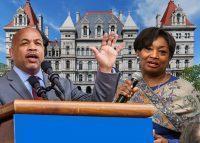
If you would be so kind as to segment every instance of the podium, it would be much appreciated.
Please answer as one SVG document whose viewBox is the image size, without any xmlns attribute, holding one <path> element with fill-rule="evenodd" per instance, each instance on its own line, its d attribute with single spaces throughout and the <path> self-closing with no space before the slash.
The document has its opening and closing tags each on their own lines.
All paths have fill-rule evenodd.
<svg viewBox="0 0 200 143">
<path fill-rule="evenodd" d="M 152 122 L 151 116 L 153 115 L 154 109 L 152 105 L 145 104 L 121 103 L 95 102 L 79 102 L 57 101 L 53 101 L 15 100 L 15 101 L 0 107 L 0 143 L 113 143 L 124 143 L 128 142 L 137 143 L 153 143 Z"/>
</svg>

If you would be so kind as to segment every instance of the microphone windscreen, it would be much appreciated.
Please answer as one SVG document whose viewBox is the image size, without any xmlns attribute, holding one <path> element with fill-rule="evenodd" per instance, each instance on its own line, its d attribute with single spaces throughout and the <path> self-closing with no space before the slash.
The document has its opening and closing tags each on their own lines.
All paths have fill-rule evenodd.
<svg viewBox="0 0 200 143">
<path fill-rule="evenodd" d="M 53 68 L 51 66 L 51 63 L 47 61 L 43 61 L 41 64 L 41 67 L 44 72 L 47 73 L 47 71 L 49 68 Z"/>
<path fill-rule="evenodd" d="M 142 80 L 142 76 L 141 73 L 137 72 L 133 73 L 133 74 L 131 78 L 131 81 L 135 80 L 139 81 Z"/>
</svg>

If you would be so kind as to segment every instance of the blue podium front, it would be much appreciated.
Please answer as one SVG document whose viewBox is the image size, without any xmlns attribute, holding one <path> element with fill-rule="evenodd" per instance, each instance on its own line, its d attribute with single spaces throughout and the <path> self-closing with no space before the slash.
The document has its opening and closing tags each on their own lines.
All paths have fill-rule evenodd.
<svg viewBox="0 0 200 143">
<path fill-rule="evenodd" d="M 126 117 L 88 116 L 84 116 L 54 115 L 50 115 L 28 114 L 14 114 L 14 133 L 15 143 L 114 143 L 153 143 L 152 126 L 152 118 L 138 118 Z"/>
</svg>

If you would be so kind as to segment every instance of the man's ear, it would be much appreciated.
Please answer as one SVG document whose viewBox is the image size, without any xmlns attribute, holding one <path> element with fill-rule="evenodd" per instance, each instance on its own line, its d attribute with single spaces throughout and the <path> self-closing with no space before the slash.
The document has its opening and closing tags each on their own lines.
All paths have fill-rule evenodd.
<svg viewBox="0 0 200 143">
<path fill-rule="evenodd" d="M 13 48 L 9 48 L 9 53 L 12 60 L 13 60 Z"/>
</svg>

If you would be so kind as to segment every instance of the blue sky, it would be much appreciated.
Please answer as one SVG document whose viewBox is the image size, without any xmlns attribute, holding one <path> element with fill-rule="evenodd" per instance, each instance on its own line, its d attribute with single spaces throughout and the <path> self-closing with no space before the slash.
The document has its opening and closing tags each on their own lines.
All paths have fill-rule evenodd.
<svg viewBox="0 0 200 143">
<path fill-rule="evenodd" d="M 65 20 L 69 11 L 73 20 L 75 23 L 75 14 L 78 10 L 82 17 L 85 12 L 93 10 L 108 10 L 112 9 L 117 16 L 119 11 L 122 10 L 124 15 L 124 20 L 128 14 L 128 11 L 131 11 L 131 16 L 132 14 L 133 19 L 140 29 L 151 26 L 155 26 L 155 17 L 157 13 L 163 15 L 169 1 L 170 0 L 56 0 L 58 1 L 52 0 L 30 0 L 32 6 L 37 16 L 42 13 L 44 20 L 44 25 L 49 26 L 49 36 L 51 40 L 60 39 L 59 28 Z M 25 0 L 0 0 L 0 62 L 5 62 L 5 33 L 3 27 L 11 21 L 17 9 L 25 4 Z M 195 31 L 195 47 L 194 51 L 195 55 L 194 61 L 195 65 L 200 63 L 200 19 L 199 15 L 200 11 L 200 4 L 199 0 L 174 0 L 176 4 L 181 6 L 191 22 L 197 26 L 197 28 Z"/>
</svg>

